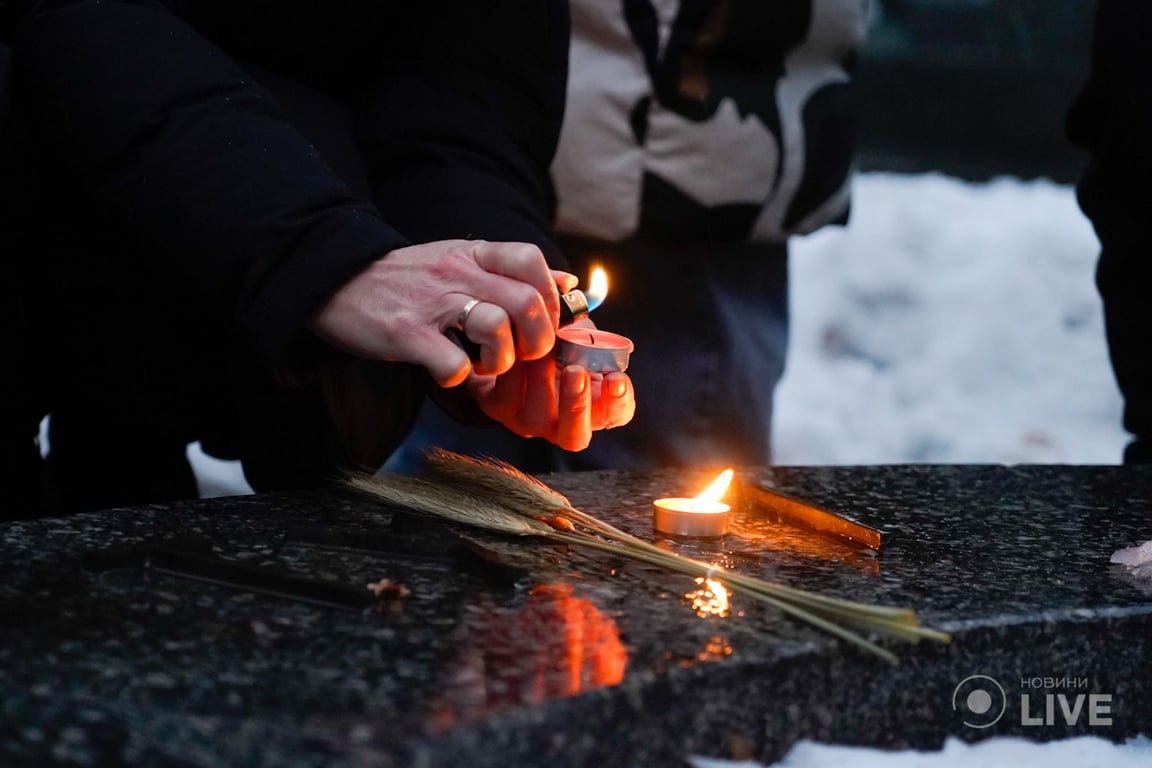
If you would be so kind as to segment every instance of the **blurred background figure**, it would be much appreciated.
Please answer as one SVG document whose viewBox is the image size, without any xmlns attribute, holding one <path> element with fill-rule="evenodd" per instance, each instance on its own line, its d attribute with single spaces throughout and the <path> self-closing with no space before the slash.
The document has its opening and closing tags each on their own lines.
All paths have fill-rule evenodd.
<svg viewBox="0 0 1152 768">
<path fill-rule="evenodd" d="M 529 471 L 713 464 L 769 464 L 773 391 L 783 372 L 788 340 L 788 236 L 847 221 L 853 145 L 850 75 L 866 24 L 868 0 L 573 0 L 568 97 L 559 148 L 551 169 L 557 197 L 555 224 L 561 245 L 583 280 L 596 264 L 608 270 L 610 289 L 606 303 L 592 315 L 599 327 L 629 336 L 636 344 L 629 371 L 641 404 L 629 427 L 600 435 L 589 449 L 575 454 L 479 428 L 463 433 L 438 411 L 426 407 L 415 431 L 388 467 L 408 471 L 419 465 L 420 451 L 433 445 L 500 456 Z"/>
<path fill-rule="evenodd" d="M 1152 304 L 1152 220 L 1148 217 L 1152 206 L 1152 83 L 1152 8 L 1145 0 L 1100 0 L 1097 11 L 1093 52 L 1087 84 L 1069 111 L 1067 127 L 1071 141 L 1089 152 L 1089 160 L 1077 188 L 1080 206 L 1093 224 L 1102 246 L 1095 279 L 1103 301 L 1108 345 L 1113 368 L 1124 402 L 1123 426 L 1133 436 L 1124 453 L 1125 463 L 1152 463 Z"/>
</svg>

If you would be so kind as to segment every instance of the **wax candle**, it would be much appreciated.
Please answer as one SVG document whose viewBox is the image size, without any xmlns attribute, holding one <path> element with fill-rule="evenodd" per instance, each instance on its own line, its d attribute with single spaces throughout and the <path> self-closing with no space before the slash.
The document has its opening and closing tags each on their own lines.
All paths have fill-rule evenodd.
<svg viewBox="0 0 1152 768">
<path fill-rule="evenodd" d="M 730 506 L 719 502 L 703 502 L 689 498 L 663 498 L 654 501 L 654 527 L 660 532 L 675 535 L 697 537 L 718 537 L 727 533 L 730 513 Z"/>
<path fill-rule="evenodd" d="M 727 489 L 734 473 L 728 468 L 704 492 L 694 498 L 674 497 L 657 499 L 653 502 L 654 528 L 660 532 L 673 535 L 697 537 L 718 537 L 727 534 L 731 508 L 719 500 Z"/>
<path fill-rule="evenodd" d="M 580 365 L 594 372 L 604 373 L 627 370 L 630 355 L 634 348 L 633 342 L 626 337 L 613 333 L 596 329 L 572 327 L 563 327 L 556 332 L 555 359 L 559 365 Z"/>
</svg>

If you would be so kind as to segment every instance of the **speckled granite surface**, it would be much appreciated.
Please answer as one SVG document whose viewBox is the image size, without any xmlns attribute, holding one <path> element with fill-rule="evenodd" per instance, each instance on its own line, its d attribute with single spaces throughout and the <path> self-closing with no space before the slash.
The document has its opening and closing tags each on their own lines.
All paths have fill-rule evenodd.
<svg viewBox="0 0 1152 768">
<path fill-rule="evenodd" d="M 917 607 L 923 622 L 955 633 L 951 646 L 886 642 L 903 660 L 892 669 L 774 611 L 735 597 L 723 618 L 693 609 L 693 580 L 601 554 L 445 530 L 337 492 L 241 497 L 0 525 L 0 765 L 335 766 L 677 765 L 689 754 L 774 760 L 800 738 L 896 747 L 939 745 L 948 733 L 971 739 L 1010 733 L 1042 740 L 1087 733 L 1116 738 L 1152 730 L 1152 583 L 1138 582 L 1108 560 L 1114 550 L 1152 538 L 1152 468 L 1088 467 L 904 466 L 745 470 L 744 484 L 765 480 L 795 496 L 852 514 L 891 533 L 881 554 L 767 520 L 757 508 L 738 507 L 733 533 L 717 543 L 660 540 L 673 549 L 787 583 L 851 598 Z M 649 502 L 654 497 L 698 492 L 708 476 L 667 471 L 656 473 L 584 473 L 545 478 L 582 508 L 650 538 Z M 1004 698 L 979 716 L 966 708 L 974 674 L 999 682 Z M 363 586 L 386 577 L 410 592 L 377 600 Z M 1091 726 L 1086 699 L 1072 719 L 1077 694 L 1110 696 Z"/>
</svg>

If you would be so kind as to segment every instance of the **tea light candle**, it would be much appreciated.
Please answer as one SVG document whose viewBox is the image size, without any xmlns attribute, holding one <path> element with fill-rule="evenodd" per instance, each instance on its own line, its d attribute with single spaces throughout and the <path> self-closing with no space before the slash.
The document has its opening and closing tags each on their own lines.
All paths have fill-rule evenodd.
<svg viewBox="0 0 1152 768">
<path fill-rule="evenodd" d="M 604 373 L 627 370 L 630 355 L 634 348 L 633 342 L 625 336 L 597 329 L 564 327 L 556 331 L 555 358 L 559 365 L 579 365 L 593 372 Z"/>
<path fill-rule="evenodd" d="M 701 494 L 693 498 L 673 497 L 658 499 L 653 502 L 654 528 L 659 532 L 674 535 L 696 537 L 718 537 L 727 534 L 731 507 L 719 501 L 727 489 L 735 472 L 728 468 Z"/>
<path fill-rule="evenodd" d="M 668 534 L 693 537 L 718 537 L 727 534 L 731 507 L 724 503 L 690 498 L 673 498 L 658 499 L 653 502 L 654 518 L 654 526 L 657 531 Z"/>
</svg>

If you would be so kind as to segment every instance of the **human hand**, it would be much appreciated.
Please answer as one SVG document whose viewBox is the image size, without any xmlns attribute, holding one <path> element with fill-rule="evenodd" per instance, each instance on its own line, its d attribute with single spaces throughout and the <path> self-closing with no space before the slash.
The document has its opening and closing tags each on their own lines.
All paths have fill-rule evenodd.
<svg viewBox="0 0 1152 768">
<path fill-rule="evenodd" d="M 411 362 L 424 366 L 440 386 L 452 388 L 472 374 L 498 375 L 509 371 L 517 360 L 532 361 L 547 355 L 552 349 L 559 320 L 559 304 L 556 287 L 575 284 L 575 277 L 549 268 L 540 250 L 531 244 L 450 240 L 398 248 L 368 266 L 340 289 L 314 315 L 311 326 L 322 339 L 352 354 L 369 359 Z M 473 365 L 467 354 L 445 336 L 444 331 L 457 326 L 480 347 L 480 361 Z"/>
<path fill-rule="evenodd" d="M 634 391 L 629 377 L 622 372 L 594 373 L 580 366 L 570 365 L 559 370 L 553 358 L 518 362 L 507 372 L 499 376 L 471 376 L 468 381 L 469 391 L 485 413 L 522 437 L 542 437 L 566 450 L 578 451 L 588 447 L 594 431 L 625 425 L 632 419 L 635 409 Z M 589 321 L 581 321 L 581 325 L 593 326 Z"/>
</svg>

